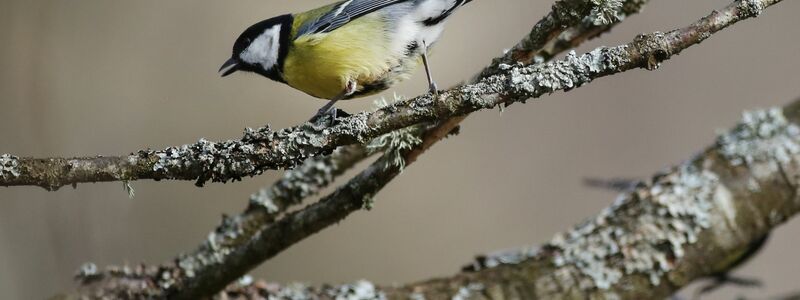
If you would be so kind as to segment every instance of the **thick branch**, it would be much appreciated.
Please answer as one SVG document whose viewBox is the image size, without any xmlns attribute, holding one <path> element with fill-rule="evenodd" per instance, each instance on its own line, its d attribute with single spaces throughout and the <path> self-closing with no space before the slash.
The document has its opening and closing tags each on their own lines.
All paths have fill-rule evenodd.
<svg viewBox="0 0 800 300">
<path fill-rule="evenodd" d="M 716 143 L 688 162 L 653 176 L 651 181 L 621 195 L 613 205 L 572 230 L 559 234 L 543 246 L 496 254 L 481 258 L 464 271 L 453 276 L 399 287 L 379 287 L 365 281 L 347 285 L 317 288 L 301 285 L 282 286 L 243 280 L 224 291 L 227 298 L 267 297 L 301 299 L 426 299 L 651 299 L 664 298 L 697 279 L 721 273 L 737 265 L 753 244 L 800 211 L 800 199 L 797 194 L 800 180 L 800 99 L 783 110 L 779 108 L 745 113 L 742 121 L 729 132 L 719 137 Z M 280 221 L 263 233 L 280 242 L 253 246 L 251 255 L 268 255 L 286 243 L 293 243 L 358 209 L 366 203 L 364 195 L 370 197 L 385 184 L 386 178 L 396 176 L 396 169 L 381 167 L 376 163 L 326 199 Z M 81 277 L 103 287 L 87 294 L 118 297 L 122 293 L 160 297 L 159 286 L 175 276 L 178 269 L 163 267 L 158 269 L 134 268 Z M 179 294 L 175 298 L 192 298 L 202 294 Z"/>
<path fill-rule="evenodd" d="M 454 276 L 397 287 L 379 287 L 365 281 L 340 286 L 317 288 L 299 285 L 281 287 L 260 282 L 240 282 L 229 287 L 224 296 L 231 297 L 295 295 L 303 299 L 350 297 L 356 299 L 663 299 L 695 280 L 724 272 L 739 263 L 744 253 L 748 253 L 754 241 L 759 241 L 774 228 L 800 212 L 800 199 L 797 194 L 800 172 L 800 99 L 783 110 L 778 108 L 764 111 L 746 112 L 742 121 L 731 131 L 721 136 L 714 145 L 686 163 L 655 175 L 650 183 L 645 183 L 621 195 L 613 205 L 572 230 L 557 235 L 546 245 L 482 257 L 466 270 Z"/>
<path fill-rule="evenodd" d="M 386 156 L 334 194 L 305 211 L 291 214 L 274 225 L 267 228 L 255 239 L 245 244 L 249 246 L 231 250 L 240 253 L 228 257 L 231 265 L 225 264 L 227 269 L 219 269 L 219 272 L 201 272 L 201 277 L 189 276 L 190 282 L 182 283 L 182 287 L 195 286 L 199 288 L 179 289 L 177 296 L 194 296 L 209 291 L 205 287 L 227 282 L 254 266 L 253 261 L 259 262 L 279 252 L 299 240 L 339 220 L 363 205 L 365 197 L 369 198 L 396 175 L 397 170 L 385 167 Z M 630 59 L 621 64 L 610 66 L 612 73 L 636 67 L 637 60 L 640 66 L 654 67 L 659 62 L 687 47 L 701 41 L 709 35 L 741 19 L 753 16 L 762 9 L 779 1 L 757 1 L 737 2 L 720 12 L 716 12 L 689 27 L 666 34 L 657 33 L 652 35 L 639 37 L 635 42 L 624 46 L 617 47 L 622 53 L 613 52 L 619 56 L 626 52 Z M 161 269 L 155 278 L 181 278 L 188 269 L 179 267 Z M 575 67 L 574 55 L 554 64 L 537 65 L 532 67 L 517 66 L 508 69 L 517 71 L 522 74 L 524 69 L 533 68 L 539 69 L 564 63 Z M 605 63 L 611 62 L 607 56 L 595 56 L 591 53 L 583 56 L 579 61 L 588 56 L 594 57 Z M 406 155 L 407 161 L 412 161 L 420 152 L 415 150 Z M 589 74 L 605 75 L 605 73 L 590 70 Z M 165 285 L 159 283 L 158 287 L 172 287 L 174 282 Z M 525 79 L 529 82 L 541 83 L 540 80 Z M 116 280 L 121 279 L 112 275 L 108 280 Z M 522 93 L 537 93 L 535 88 L 531 91 Z M 558 80 L 564 80 L 568 77 L 561 76 Z M 351 201 L 350 205 L 340 201 Z M 497 75 L 505 78 L 510 75 Z M 224 255 L 232 253 L 227 251 Z"/>
</svg>

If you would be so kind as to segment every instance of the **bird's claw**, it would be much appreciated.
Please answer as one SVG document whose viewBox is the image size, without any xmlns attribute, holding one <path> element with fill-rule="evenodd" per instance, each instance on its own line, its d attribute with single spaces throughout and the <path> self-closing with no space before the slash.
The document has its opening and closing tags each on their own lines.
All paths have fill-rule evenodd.
<svg viewBox="0 0 800 300">
<path fill-rule="evenodd" d="M 352 115 L 343 110 L 339 109 L 335 107 L 331 107 L 324 111 L 321 109 L 308 121 L 312 123 L 316 123 L 320 121 L 329 119 L 331 125 L 336 124 L 336 119 L 342 117 L 343 119 Z"/>
<path fill-rule="evenodd" d="M 429 85 L 429 93 L 437 97 L 439 96 L 439 90 L 437 85 L 435 82 L 431 82 Z"/>
</svg>

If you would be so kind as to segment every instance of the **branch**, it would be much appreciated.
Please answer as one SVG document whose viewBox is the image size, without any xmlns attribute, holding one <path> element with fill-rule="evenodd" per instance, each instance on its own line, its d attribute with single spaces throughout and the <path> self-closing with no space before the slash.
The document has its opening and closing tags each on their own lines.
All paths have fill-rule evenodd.
<svg viewBox="0 0 800 300">
<path fill-rule="evenodd" d="M 501 73 L 501 64 L 511 65 L 519 63 L 528 64 L 534 62 L 541 62 L 549 60 L 559 53 L 577 46 L 608 31 L 626 17 L 640 12 L 642 8 L 650 0 L 629 0 L 625 1 L 617 0 L 591 1 L 562 0 L 554 3 L 551 12 L 538 22 L 523 39 L 501 57 L 494 59 L 492 64 L 479 73 L 473 81 Z M 607 16 L 610 12 L 611 16 Z"/>
<path fill-rule="evenodd" d="M 493 66 L 500 69 L 497 74 L 472 85 L 451 89 L 437 99 L 426 95 L 392 105 L 372 113 L 359 113 L 347 118 L 337 119 L 337 124 L 330 126 L 308 123 L 274 132 L 269 126 L 254 129 L 247 129 L 241 139 L 217 142 L 202 139 L 196 143 L 157 151 L 141 150 L 131 155 L 119 157 L 37 158 L 21 158 L 10 155 L 3 155 L 8 169 L 0 174 L 0 186 L 36 185 L 51 190 L 84 182 L 129 181 L 144 179 L 194 180 L 199 187 L 208 181 L 225 182 L 258 175 L 267 170 L 292 168 L 309 157 L 328 153 L 340 146 L 367 142 L 386 133 L 413 125 L 462 116 L 481 109 L 489 109 L 501 103 L 520 102 L 559 90 L 569 89 L 587 83 L 594 78 L 609 74 L 572 74 L 580 77 L 581 81 L 569 82 L 537 82 L 529 80 L 517 81 L 517 75 L 525 66 L 511 68 L 497 60 Z M 570 26 L 579 25 L 581 21 L 597 24 L 603 12 L 613 8 L 619 0 L 594 1 L 582 0 L 561 0 L 554 5 L 554 11 L 535 27 L 528 39 L 522 41 L 513 53 L 526 53 L 537 49 L 553 36 L 557 36 Z M 611 21 L 605 20 L 610 24 L 597 27 L 582 25 L 574 30 L 586 36 L 563 37 L 559 40 L 577 43 L 611 28 Z M 561 76 L 560 72 L 589 66 L 563 65 L 563 70 L 540 70 L 543 78 Z M 637 11 L 646 0 L 629 0 L 620 14 Z M 518 92 L 537 84 L 541 90 Z M 572 44 L 557 44 L 556 51 Z M 583 12 L 588 12 L 591 17 L 584 17 Z"/>
<path fill-rule="evenodd" d="M 378 287 L 367 281 L 346 285 L 317 288 L 298 284 L 283 286 L 253 281 L 246 277 L 226 289 L 222 298 L 331 299 L 536 299 L 540 298 L 585 299 L 646 299 L 665 298 L 695 280 L 723 273 L 741 263 L 743 253 L 750 251 L 753 244 L 800 211 L 800 199 L 797 194 L 800 180 L 800 99 L 783 110 L 779 108 L 745 113 L 742 121 L 729 132 L 720 136 L 716 143 L 686 163 L 654 175 L 651 181 L 621 195 L 613 205 L 582 224 L 555 237 L 545 245 L 482 257 L 468 268 L 454 276 L 401 286 Z M 287 243 L 293 243 L 358 209 L 366 203 L 363 195 L 371 196 L 382 187 L 386 180 L 397 175 L 396 169 L 376 167 L 389 162 L 382 159 L 324 200 L 302 211 L 291 214 L 265 233 L 281 243 L 253 245 L 250 255 L 267 255 Z M 126 295 L 162 297 L 159 287 L 177 275 L 174 268 L 153 268 L 137 267 L 82 275 L 82 279 L 103 287 L 83 295 L 118 297 Z M 171 294 L 172 298 L 186 299 L 208 294 L 179 294 Z M 153 294 L 135 294 L 143 290 Z"/>
<path fill-rule="evenodd" d="M 737 265 L 756 242 L 800 211 L 800 199 L 797 194 L 800 172 L 800 99 L 783 110 L 779 108 L 745 113 L 742 121 L 731 131 L 720 136 L 716 143 L 688 162 L 653 176 L 652 181 L 621 195 L 613 205 L 572 230 L 557 235 L 545 245 L 483 257 L 468 269 L 454 276 L 396 287 L 378 287 L 367 281 L 346 285 L 317 288 L 301 285 L 282 286 L 248 280 L 231 285 L 224 293 L 224 298 L 292 296 L 301 299 L 435 299 L 663 299 L 695 280 L 724 272 Z"/>
<path fill-rule="evenodd" d="M 404 159 L 400 160 L 400 163 L 395 163 L 389 168 L 395 168 L 394 172 L 398 172 L 402 170 L 402 163 L 412 164 L 418 156 L 428 149 L 434 144 L 449 135 L 457 131 L 459 123 L 463 120 L 463 116 L 448 119 L 439 123 L 434 127 L 428 130 L 422 137 L 422 141 L 419 146 L 414 148 L 405 155 Z M 180 288 L 176 287 L 172 290 L 180 290 L 184 298 L 190 298 L 203 293 L 194 291 L 200 287 L 205 287 L 209 290 L 214 290 L 213 287 L 222 287 L 222 285 L 208 282 L 218 282 L 220 283 L 229 282 L 245 273 L 231 272 L 225 275 L 216 270 L 193 270 L 194 271 L 200 271 L 200 273 L 214 273 L 214 276 L 199 276 L 186 280 L 185 286 Z M 571 35 L 567 37 L 559 36 L 553 44 L 560 45 L 577 45 L 589 38 L 598 34 L 611 28 L 615 23 L 598 26 L 594 26 L 592 22 L 587 21 L 580 24 Z M 239 241 L 245 241 L 250 240 L 256 243 L 267 244 L 271 241 L 264 241 L 265 235 L 260 235 L 256 236 L 254 231 L 248 231 L 235 235 Z M 627 1 L 625 7 L 620 17 L 638 12 L 645 1 L 634 1 Z M 401 130 L 392 132 L 391 140 L 403 140 L 402 136 L 411 133 L 412 139 L 416 134 L 412 132 L 404 132 Z M 564 15 L 568 13 L 558 9 L 566 6 L 559 3 L 570 1 L 571 0 L 557 2 L 554 6 L 554 11 L 548 15 Z M 534 44 L 528 43 L 524 40 L 518 44 L 527 46 L 518 46 L 519 49 L 526 49 L 533 52 L 538 51 L 535 47 L 540 47 Z M 554 28 L 560 29 L 572 24 L 555 25 L 549 22 L 547 17 L 536 24 L 548 24 Z M 269 257 L 263 257 L 263 259 L 247 259 L 248 263 L 251 264 L 250 268 L 254 267 Z M 186 257 L 193 260 L 197 257 L 203 257 L 209 254 L 202 251 L 197 251 L 194 255 Z M 235 257 L 232 257 L 218 260 L 217 263 L 221 265 L 226 265 L 226 260 L 237 261 L 241 260 Z M 223 226 L 217 229 L 217 233 L 222 233 L 229 232 L 232 226 Z M 385 162 L 379 161 L 370 168 L 381 167 Z M 549 51 L 565 51 L 564 47 L 560 49 L 556 47 Z M 269 226 L 272 219 L 264 223 L 260 226 Z M 541 30 L 542 26 L 538 25 L 532 31 Z M 568 14 L 573 16 L 579 15 L 579 11 Z M 395 176 L 388 176 L 384 177 L 379 177 L 389 180 Z M 229 243 L 232 249 L 237 246 L 233 243 Z M 226 236 L 229 234 L 217 234 L 214 236 Z M 241 245 L 237 248 L 251 248 L 246 246 Z M 370 193 L 374 194 L 379 190 L 371 190 Z M 570 42 L 569 38 L 579 40 Z M 585 8 L 593 6 L 584 4 Z M 181 258 L 180 261 L 186 261 L 186 258 Z M 494 65 L 498 64 L 498 60 L 495 60 Z M 580 30 L 587 31 L 581 34 Z M 237 216 L 234 220 L 241 218 Z M 179 265 L 183 266 L 185 264 L 181 263 Z M 303 173 L 299 171 L 298 175 Z M 396 156 L 400 156 L 399 152 Z M 341 219 L 336 219 L 337 222 Z"/>
<path fill-rule="evenodd" d="M 559 234 L 546 245 L 482 257 L 463 272 L 453 276 L 399 287 L 378 287 L 366 281 L 346 285 L 317 288 L 298 284 L 285 286 L 247 280 L 231 285 L 224 293 L 228 298 L 279 297 L 293 296 L 302 299 L 330 299 L 341 297 L 356 299 L 536 299 L 540 298 L 583 299 L 648 299 L 665 298 L 695 280 L 723 273 L 740 264 L 756 242 L 800 211 L 800 199 L 797 195 L 800 172 L 800 99 L 787 107 L 785 112 L 779 108 L 745 113 L 742 121 L 729 132 L 719 137 L 716 143 L 688 162 L 653 176 L 652 181 L 621 195 L 615 203 L 595 217 L 565 233 Z"/>
</svg>

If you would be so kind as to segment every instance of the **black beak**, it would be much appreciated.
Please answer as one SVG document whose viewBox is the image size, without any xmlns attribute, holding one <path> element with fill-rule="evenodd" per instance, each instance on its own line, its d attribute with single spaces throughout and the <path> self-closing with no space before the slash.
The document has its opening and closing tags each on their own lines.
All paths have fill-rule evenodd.
<svg viewBox="0 0 800 300">
<path fill-rule="evenodd" d="M 236 59 L 232 58 L 228 60 L 221 66 L 221 67 L 218 72 L 222 73 L 221 76 L 224 77 L 229 75 L 237 71 L 238 69 L 238 63 Z"/>
</svg>

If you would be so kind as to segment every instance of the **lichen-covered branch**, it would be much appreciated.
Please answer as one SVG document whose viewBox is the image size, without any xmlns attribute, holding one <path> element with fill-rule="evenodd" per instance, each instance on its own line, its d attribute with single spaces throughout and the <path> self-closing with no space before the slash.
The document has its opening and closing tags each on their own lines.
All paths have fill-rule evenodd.
<svg viewBox="0 0 800 300">
<path fill-rule="evenodd" d="M 99 276 L 95 274 L 86 274 L 81 278 L 98 280 L 87 280 L 93 283 L 102 282 L 100 291 L 114 292 L 101 289 L 108 286 L 120 288 L 119 282 L 136 283 L 128 280 L 132 277 L 143 278 L 156 286 L 138 285 L 143 291 L 161 295 L 166 292 L 179 297 L 191 297 L 208 293 L 237 277 L 264 260 L 279 252 L 295 242 L 340 219 L 362 206 L 352 205 L 344 205 L 334 209 L 325 209 L 327 204 L 341 204 L 334 194 L 306 210 L 288 215 L 279 221 L 260 230 L 254 235 L 246 235 L 244 247 L 228 248 L 223 251 L 210 251 L 215 255 L 223 255 L 226 261 L 218 260 L 208 264 L 202 260 L 177 260 L 175 265 L 147 271 L 143 267 L 139 273 L 133 272 L 129 269 L 125 273 L 117 270 Z M 636 50 L 628 52 L 631 59 L 628 63 L 639 61 L 641 66 L 654 67 L 661 61 L 669 57 L 657 51 L 665 51 L 669 54 L 675 54 L 684 48 L 701 41 L 709 35 L 741 19 L 752 16 L 767 6 L 780 1 L 746 1 L 739 1 L 720 12 L 716 12 L 689 27 L 666 34 L 655 34 L 638 38 L 634 43 L 628 45 Z M 347 196 L 350 200 L 365 204 L 364 197 L 370 198 L 394 176 L 391 168 L 382 168 L 388 176 L 375 176 L 376 167 L 388 163 L 385 155 L 380 161 L 372 166 L 345 186 L 337 190 L 338 197 Z M 424 150 L 416 149 L 406 152 L 404 162 L 411 162 Z M 424 147 L 428 147 L 434 143 L 437 138 L 427 138 L 422 140 Z M 364 180 L 370 180 L 366 190 L 354 190 L 353 187 L 364 187 Z M 506 69 L 518 71 L 531 66 L 514 66 Z M 131 293 L 127 286 L 117 291 Z M 339 193 L 343 190 L 359 193 Z M 563 62 L 573 65 L 569 58 Z M 236 232 L 224 229 L 221 233 Z M 627 49 L 627 45 L 615 48 Z M 280 231 L 270 231 L 280 227 Z M 206 269 L 196 269 L 196 265 Z M 304 211 L 315 213 L 303 214 Z M 109 281 L 117 283 L 108 285 Z M 299 214 L 303 218 L 295 218 Z M 371 176 L 363 177 L 364 173 Z M 537 67 L 548 66 L 543 64 Z"/>
<path fill-rule="evenodd" d="M 225 292 L 225 297 L 238 298 L 290 295 L 302 299 L 349 297 L 353 299 L 663 299 L 695 280 L 723 272 L 736 265 L 757 241 L 800 211 L 800 199 L 797 195 L 800 170 L 800 100 L 782 110 L 778 108 L 745 113 L 741 122 L 729 132 L 720 136 L 715 144 L 684 164 L 654 175 L 652 180 L 622 194 L 613 205 L 594 217 L 566 232 L 557 235 L 545 245 L 484 256 L 455 276 L 395 287 L 380 287 L 365 281 L 334 287 L 328 286 L 317 288 L 296 284 L 283 287 L 250 280 L 231 285 Z"/>
<path fill-rule="evenodd" d="M 347 118 L 340 119 L 336 125 L 330 126 L 309 123 L 277 131 L 267 127 L 246 130 L 242 139 L 217 142 L 202 139 L 196 143 L 157 151 L 145 150 L 123 157 L 95 157 L 38 159 L 3 155 L 11 168 L 0 175 L 0 186 L 36 185 L 51 190 L 83 182 L 128 181 L 143 179 L 161 179 L 194 180 L 198 186 L 210 181 L 225 182 L 259 174 L 266 170 L 285 168 L 292 168 L 309 157 L 327 153 L 339 146 L 366 142 L 394 130 L 425 122 L 431 122 L 464 115 L 477 110 L 490 108 L 497 105 L 496 99 L 502 99 L 505 104 L 522 101 L 571 86 L 555 85 L 546 82 L 540 87 L 547 87 L 542 92 L 518 93 L 514 91 L 523 90 L 531 83 L 509 80 L 518 70 L 514 68 L 502 68 L 500 74 L 476 84 L 450 90 L 442 97 L 435 99 L 430 95 L 418 97 L 380 110 L 374 113 L 360 113 Z M 532 51 L 556 34 L 560 34 L 563 27 L 590 20 L 594 24 L 611 24 L 608 14 L 621 16 L 627 6 L 638 7 L 642 1 L 629 0 L 630 4 L 623 5 L 619 0 L 591 1 L 561 0 L 554 7 L 554 12 L 532 32 L 548 31 L 520 43 L 517 52 L 524 50 Z M 542 69 L 541 78 L 559 76 L 559 70 Z M 565 37 L 561 40 L 573 38 L 578 43 L 575 37 Z M 508 65 L 496 64 L 497 68 Z M 604 30 L 586 36 L 593 36 Z M 586 82 L 573 82 L 578 85 Z M 589 12 L 590 18 L 583 14 Z"/>
<path fill-rule="evenodd" d="M 244 248 L 243 244 L 266 236 L 258 234 L 270 226 L 279 215 L 286 211 L 287 206 L 298 204 L 303 199 L 325 187 L 344 170 L 367 157 L 368 151 L 364 145 L 358 144 L 337 150 L 331 157 L 309 159 L 296 169 L 287 172 L 285 176 L 271 187 L 263 189 L 251 197 L 251 204 L 245 212 L 237 216 L 225 217 L 221 225 L 209 234 L 209 238 L 190 254 L 182 255 L 176 259 L 173 267 L 183 269 L 178 272 L 172 271 L 173 275 L 195 275 L 199 273 L 217 273 L 219 265 L 223 265 L 230 259 L 231 249 Z M 412 163 L 427 149 L 448 135 L 455 133 L 463 116 L 453 118 L 440 122 L 423 134 L 401 130 L 397 131 L 376 140 L 369 148 L 388 144 L 393 151 L 409 150 L 397 144 L 407 140 L 414 140 L 418 134 L 422 139 L 415 141 L 420 144 L 407 152 L 404 159 L 399 159 L 399 153 L 394 153 L 393 164 L 398 167 Z M 147 274 L 153 275 L 166 269 L 156 269 L 140 266 L 136 268 L 111 268 L 108 274 L 115 276 L 148 278 Z M 173 284 L 180 282 L 185 285 L 192 285 L 191 281 L 203 282 L 195 279 L 182 280 L 179 276 L 169 276 L 166 281 L 158 286 L 172 285 L 174 290 L 179 290 Z M 92 282 L 99 277 L 95 266 L 88 265 L 81 272 L 80 277 Z M 250 260 L 251 265 L 260 264 L 261 260 Z M 183 287 L 185 294 L 197 293 Z M 219 278 L 212 276 L 199 276 L 206 278 Z M 211 286 L 222 286 L 221 282 Z M 269 241 L 260 241 L 263 245 Z M 371 148 L 370 153 L 377 150 Z M 192 284 L 196 287 L 200 284 Z"/>
<path fill-rule="evenodd" d="M 314 233 L 342 220 L 351 213 L 360 209 L 371 207 L 373 196 L 403 170 L 403 165 L 397 163 L 396 155 L 404 155 L 419 142 L 417 135 L 426 128 L 416 128 L 402 136 L 396 136 L 380 150 L 386 153 L 375 162 L 344 185 L 318 202 L 296 212 L 290 213 L 274 222 L 261 220 L 249 224 L 259 224 L 259 228 L 247 228 L 248 223 L 228 222 L 209 236 L 209 241 L 193 254 L 179 257 L 174 263 L 158 267 L 113 268 L 101 273 L 95 267 L 83 268 L 77 277 L 82 281 L 82 295 L 89 295 L 111 297 L 196 299 L 215 293 L 259 264 Z M 218 244 L 219 240 L 228 244 Z"/>
<path fill-rule="evenodd" d="M 650 0 L 627 0 L 623 2 L 615 0 L 605 1 L 580 1 L 564 0 L 555 2 L 551 11 L 533 27 L 530 33 L 502 56 L 494 59 L 490 65 L 485 68 L 472 79 L 471 84 L 498 73 L 502 65 L 523 64 L 534 62 L 546 62 L 551 60 L 560 53 L 578 46 L 584 42 L 607 32 L 626 17 L 640 12 L 643 7 Z M 423 144 L 433 144 L 442 139 L 436 137 L 441 136 L 458 129 L 459 125 L 468 115 L 461 115 L 449 118 L 430 129 L 427 135 L 431 139 L 423 140 Z M 417 149 L 411 154 L 414 158 L 422 154 L 422 150 Z M 609 17 L 599 12 L 612 12 L 613 17 Z"/>
<path fill-rule="evenodd" d="M 638 13 L 649 0 L 562 0 L 554 3 L 551 12 L 538 22 L 524 38 L 502 56 L 497 58 L 476 76 L 474 81 L 500 73 L 499 66 L 504 64 L 508 65 L 520 63 L 526 64 L 549 60 L 559 53 L 572 48 L 588 40 L 608 31 L 626 17 Z"/>
<path fill-rule="evenodd" d="M 346 285 L 317 288 L 298 284 L 283 286 L 243 279 L 224 290 L 225 298 L 329 299 L 447 299 L 645 299 L 664 298 L 695 280 L 724 272 L 738 264 L 754 243 L 800 211 L 800 113 L 800 99 L 784 109 L 776 108 L 745 113 L 742 121 L 730 131 L 721 135 L 713 145 L 685 163 L 654 175 L 650 181 L 620 195 L 613 205 L 594 217 L 566 232 L 557 235 L 545 245 L 483 256 L 454 276 L 401 286 L 380 287 L 366 281 Z M 241 251 L 252 251 L 251 255 L 270 255 L 286 243 L 291 244 L 358 209 L 367 203 L 365 196 L 372 197 L 398 169 L 385 167 L 389 161 L 384 157 L 326 199 L 303 210 L 289 215 L 263 233 L 279 243 L 260 244 Z M 124 295 L 162 297 L 169 280 L 185 270 L 173 266 L 157 268 L 140 267 L 116 269 L 101 273 L 94 270 L 79 277 L 86 283 L 84 295 L 109 296 Z M 184 294 L 179 290 L 169 296 L 176 298 L 191 298 L 204 295 L 218 287 L 201 286 L 198 294 Z"/>
</svg>

